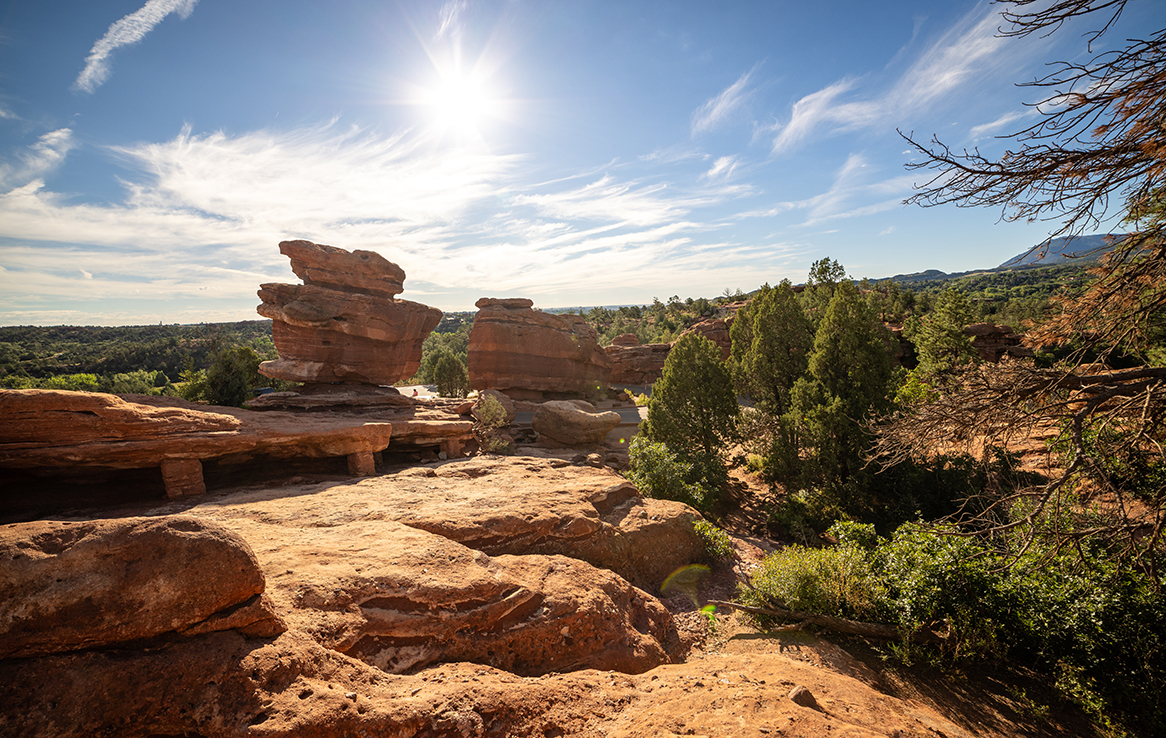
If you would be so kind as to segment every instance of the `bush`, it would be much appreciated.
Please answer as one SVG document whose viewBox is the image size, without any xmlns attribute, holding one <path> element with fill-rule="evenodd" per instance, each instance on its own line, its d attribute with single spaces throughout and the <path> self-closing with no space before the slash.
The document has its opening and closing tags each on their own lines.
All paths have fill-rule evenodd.
<svg viewBox="0 0 1166 738">
<path fill-rule="evenodd" d="M 857 547 L 849 545 L 818 549 L 793 545 L 768 555 L 753 574 L 753 589 L 742 589 L 740 599 L 746 604 L 762 607 L 775 605 L 790 609 L 866 621 L 883 621 L 889 612 L 889 604 L 882 586 L 873 573 L 866 553 Z"/>
<path fill-rule="evenodd" d="M 694 525 L 694 530 L 701 539 L 704 545 L 707 557 L 712 561 L 726 561 L 734 558 L 734 551 L 731 538 L 725 531 L 704 520 L 695 520 Z"/>
<path fill-rule="evenodd" d="M 481 449 L 488 453 L 509 455 L 514 453 L 513 445 L 508 437 L 502 437 L 499 432 L 501 428 L 507 425 L 506 411 L 501 402 L 494 396 L 490 394 L 484 394 L 475 404 L 474 413 L 477 421 L 474 425 L 473 431 Z"/>
<path fill-rule="evenodd" d="M 692 464 L 683 461 L 664 444 L 652 441 L 642 436 L 637 436 L 632 440 L 629 450 L 630 469 L 625 476 L 646 496 L 683 502 L 697 509 L 704 509 L 710 500 L 700 486 L 686 481 L 692 472 Z"/>
</svg>

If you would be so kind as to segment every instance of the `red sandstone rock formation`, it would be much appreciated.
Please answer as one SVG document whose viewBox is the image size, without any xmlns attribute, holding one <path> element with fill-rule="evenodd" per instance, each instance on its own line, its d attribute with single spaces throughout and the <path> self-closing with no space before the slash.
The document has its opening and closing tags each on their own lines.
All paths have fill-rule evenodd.
<svg viewBox="0 0 1166 738">
<path fill-rule="evenodd" d="M 169 633 L 194 635 L 235 628 L 251 635 L 272 636 L 286 629 L 263 594 L 266 581 L 253 552 L 241 536 L 214 522 L 190 517 L 166 517 L 77 522 L 42 521 L 0 526 L 0 658 L 26 657 L 119 644 Z"/>
<path fill-rule="evenodd" d="M 596 333 L 581 316 L 545 313 L 533 310 L 532 300 L 519 298 L 498 299 L 482 298 L 475 303 L 479 310 L 469 337 L 468 365 L 471 387 L 475 389 L 499 389 L 518 399 L 541 398 L 545 393 L 565 395 L 594 395 L 605 389 L 611 377 L 611 365 L 604 351 L 598 346 Z"/>
<path fill-rule="evenodd" d="M 204 409 L 176 398 L 129 395 L 125 398 L 112 395 L 55 390 L 0 390 L 0 414 L 6 421 L 0 428 L 0 468 L 20 469 L 98 467 L 121 469 L 160 467 L 170 498 L 205 493 L 201 461 L 229 457 L 239 462 L 255 455 L 283 458 L 348 456 L 350 473 L 361 477 L 374 473 L 374 454 L 387 448 L 391 442 L 413 446 L 438 446 L 449 456 L 460 456 L 463 442 L 472 439 L 472 423 L 438 407 L 367 409 L 362 414 L 263 412 L 212 406 Z"/>
<path fill-rule="evenodd" d="M 263 284 L 258 294 L 263 302 L 256 311 L 273 320 L 273 338 L 281 359 L 262 363 L 260 373 L 270 377 L 308 383 L 350 382 L 388 385 L 413 375 L 419 367 L 423 340 L 441 320 L 441 310 L 394 297 L 403 290 L 404 271 L 372 251 L 351 251 L 304 241 L 282 241 L 280 251 L 291 258 L 293 272 L 304 281 L 303 285 Z"/>
<path fill-rule="evenodd" d="M 639 385 L 650 385 L 662 376 L 662 371 L 671 347 L 670 343 L 659 343 L 640 345 L 637 340 L 634 344 L 625 339 L 619 343 L 615 342 L 625 337 L 620 336 L 604 349 L 612 365 L 611 381 L 616 384 Z"/>
<path fill-rule="evenodd" d="M 731 351 L 731 344 L 730 330 L 732 318 L 724 319 L 715 318 L 703 320 L 691 326 L 680 334 L 694 333 L 705 337 L 721 348 L 722 352 L 722 361 L 729 358 Z"/>
<path fill-rule="evenodd" d="M 972 337 L 971 345 L 983 361 L 998 363 L 1004 355 L 1016 357 L 1029 357 L 1034 356 L 1032 350 L 1021 345 L 1021 337 L 1014 334 L 1009 326 L 990 323 L 978 323 L 963 327 L 963 334 Z"/>
</svg>

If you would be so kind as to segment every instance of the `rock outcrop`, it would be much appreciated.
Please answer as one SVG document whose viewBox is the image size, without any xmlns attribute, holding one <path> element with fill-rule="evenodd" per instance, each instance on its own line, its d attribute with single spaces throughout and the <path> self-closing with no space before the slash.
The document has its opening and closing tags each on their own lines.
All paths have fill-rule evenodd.
<svg viewBox="0 0 1166 738">
<path fill-rule="evenodd" d="M 423 340 L 441 320 L 441 310 L 394 297 L 403 290 L 404 271 L 373 251 L 351 251 L 301 240 L 280 242 L 280 251 L 291 258 L 293 272 L 303 280 L 303 285 L 263 284 L 258 294 L 262 301 L 258 313 L 273 320 L 273 337 L 280 359 L 262 363 L 260 372 L 269 377 L 307 383 L 347 382 L 388 385 L 413 375 L 419 367 Z"/>
<path fill-rule="evenodd" d="M 1021 345 L 1022 341 L 1021 337 L 1015 334 L 1009 326 L 990 323 L 977 323 L 963 327 L 963 334 L 972 338 L 971 343 L 972 347 L 983 361 L 998 363 L 1004 355 L 1015 357 L 1030 357 L 1034 355 L 1032 350 Z"/>
<path fill-rule="evenodd" d="M 536 399 L 599 394 L 606 388 L 611 376 L 611 365 L 604 351 L 598 346 L 596 333 L 580 315 L 559 315 L 534 311 L 532 300 L 520 298 L 482 298 L 475 303 L 479 310 L 469 337 L 468 368 L 471 387 L 475 389 L 498 389 L 516 399 Z"/>
<path fill-rule="evenodd" d="M 620 415 L 615 412 L 598 412 L 591 404 L 581 401 L 548 401 L 540 405 L 533 415 L 532 426 L 539 434 L 569 446 L 588 446 L 600 444 L 606 435 L 622 422 Z"/>
<path fill-rule="evenodd" d="M 38 521 L 0 527 L 0 658 L 27 657 L 120 644 L 167 634 L 194 634 L 233 629 L 249 635 L 273 636 L 286 629 L 263 594 L 266 580 L 246 540 L 216 523 L 189 517 L 163 517 L 79 522 Z"/>
<path fill-rule="evenodd" d="M 715 318 L 705 319 L 687 328 L 681 335 L 691 333 L 703 336 L 718 346 L 722 352 L 722 360 L 728 359 L 731 353 L 731 339 L 730 332 L 732 317 L 725 319 Z"/>
<path fill-rule="evenodd" d="M 670 343 L 641 344 L 633 334 L 624 334 L 613 339 L 612 344 L 604 348 L 612 367 L 611 381 L 616 384 L 637 385 L 650 385 L 661 377 L 664 365 L 671 347 Z"/>
</svg>

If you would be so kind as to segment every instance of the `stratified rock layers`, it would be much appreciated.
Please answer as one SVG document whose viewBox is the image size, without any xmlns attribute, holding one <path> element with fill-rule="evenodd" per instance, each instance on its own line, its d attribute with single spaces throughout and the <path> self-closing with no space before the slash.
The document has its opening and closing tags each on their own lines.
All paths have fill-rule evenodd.
<svg viewBox="0 0 1166 738">
<path fill-rule="evenodd" d="M 441 320 L 441 310 L 394 297 L 403 290 L 404 271 L 373 251 L 352 251 L 305 241 L 287 241 L 280 243 L 280 251 L 291 258 L 293 272 L 305 280 L 303 285 L 263 284 L 258 294 L 263 302 L 256 311 L 273 320 L 273 338 L 281 359 L 262 363 L 260 372 L 269 377 L 308 383 L 346 382 L 350 383 L 391 384 L 414 374 L 419 369 L 423 340 Z"/>
<path fill-rule="evenodd" d="M 581 316 L 552 314 L 535 311 L 531 300 L 518 298 L 502 299 L 482 298 L 475 304 L 479 309 L 469 338 L 468 361 L 471 387 L 475 389 L 523 390 L 567 394 L 594 394 L 610 382 L 611 364 L 604 351 L 598 346 L 596 333 Z"/>
</svg>

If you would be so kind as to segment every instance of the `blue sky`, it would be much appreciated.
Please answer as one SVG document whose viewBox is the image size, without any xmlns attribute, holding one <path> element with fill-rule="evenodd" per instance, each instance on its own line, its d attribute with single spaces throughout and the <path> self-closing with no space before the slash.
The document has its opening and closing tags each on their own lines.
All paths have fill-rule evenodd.
<svg viewBox="0 0 1166 738">
<path fill-rule="evenodd" d="M 381 253 L 407 272 L 404 297 L 448 310 L 468 310 L 480 296 L 529 297 L 540 307 L 651 302 L 652 298 L 709 296 L 804 276 L 814 259 L 833 256 L 854 276 L 875 278 L 932 268 L 955 271 L 994 266 L 1045 238 L 1051 224 L 1001 223 L 998 210 L 902 206 L 921 176 L 903 168 L 914 157 L 895 129 L 992 154 L 1004 150 L 996 137 L 1032 120 L 1036 92 L 1013 86 L 1042 72 L 1045 61 L 1083 58 L 1091 19 L 1046 38 L 998 39 L 999 7 L 983 2 L 821 0 L 817 2 L 460 1 L 147 0 L 107 1 L 17 0 L 0 6 L 0 325 L 185 323 L 253 319 L 259 283 L 296 281 L 276 244 L 294 238 Z M 1134 4 L 1095 51 L 1156 26 L 1151 3 Z"/>
</svg>

